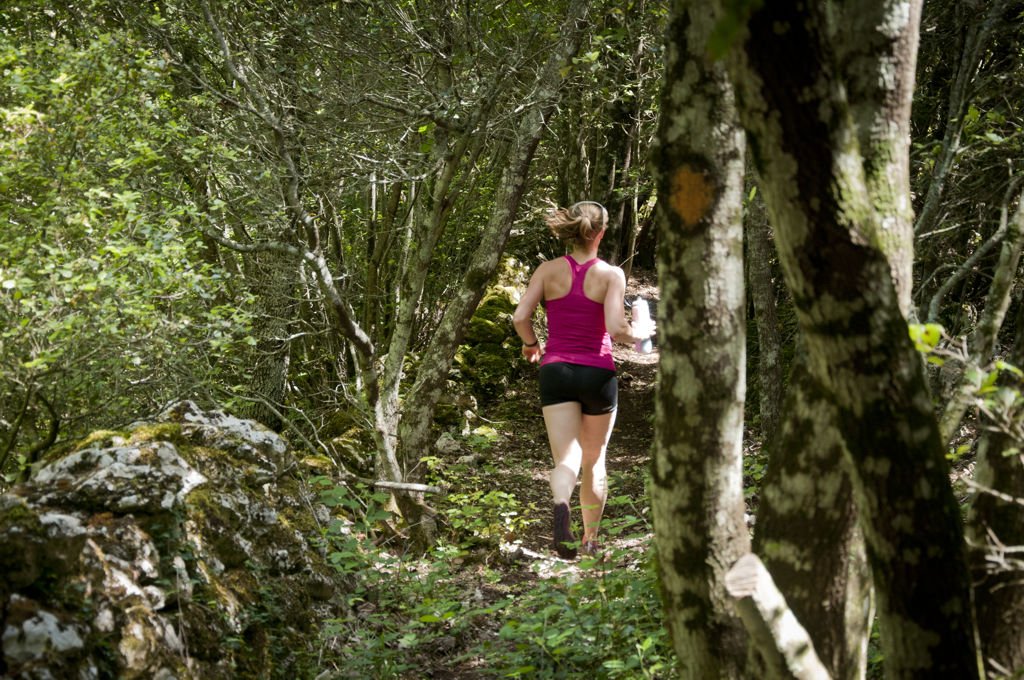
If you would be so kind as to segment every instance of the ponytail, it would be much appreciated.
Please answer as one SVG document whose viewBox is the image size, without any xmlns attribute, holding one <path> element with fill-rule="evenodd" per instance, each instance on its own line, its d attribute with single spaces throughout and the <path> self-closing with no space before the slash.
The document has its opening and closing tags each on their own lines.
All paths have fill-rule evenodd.
<svg viewBox="0 0 1024 680">
<path fill-rule="evenodd" d="M 564 241 L 572 241 L 579 245 L 583 245 L 593 240 L 607 227 L 608 219 L 608 214 L 606 210 L 601 204 L 591 201 L 581 201 L 568 208 L 561 208 L 553 207 L 546 219 L 547 225 L 555 236 Z"/>
</svg>

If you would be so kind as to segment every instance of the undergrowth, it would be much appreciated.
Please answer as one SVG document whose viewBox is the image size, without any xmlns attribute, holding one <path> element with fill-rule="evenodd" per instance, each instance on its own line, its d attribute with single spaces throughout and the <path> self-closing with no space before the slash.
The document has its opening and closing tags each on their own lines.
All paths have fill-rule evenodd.
<svg viewBox="0 0 1024 680">
<path fill-rule="evenodd" d="M 548 559 L 530 562 L 516 546 L 506 542 L 526 520 L 514 496 L 499 492 L 465 494 L 447 501 L 460 510 L 450 517 L 443 539 L 427 556 L 415 557 L 396 555 L 376 545 L 374 523 L 385 521 L 384 496 L 367 495 L 357 499 L 349 489 L 320 480 L 323 500 L 330 505 L 363 510 L 356 524 L 338 522 L 328 530 L 326 537 L 331 563 L 356 584 L 347 601 L 349 615 L 328 621 L 323 630 L 325 667 L 334 666 L 333 678 L 465 677 L 470 678 L 660 678 L 674 675 L 674 659 L 662 621 L 650 528 L 633 514 L 608 524 L 604 532 L 614 546 L 599 559 L 583 559 L 574 564 Z M 632 498 L 610 498 L 609 505 L 634 503 Z"/>
</svg>

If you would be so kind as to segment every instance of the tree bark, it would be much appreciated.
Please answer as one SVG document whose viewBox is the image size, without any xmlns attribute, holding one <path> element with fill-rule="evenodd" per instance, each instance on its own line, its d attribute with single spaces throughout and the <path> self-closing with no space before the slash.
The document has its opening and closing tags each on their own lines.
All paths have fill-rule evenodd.
<svg viewBox="0 0 1024 680">
<path fill-rule="evenodd" d="M 885 228 L 905 210 L 901 202 L 874 189 L 860 147 L 858 106 L 849 106 L 841 74 L 837 31 L 830 23 L 835 7 L 789 2 L 768 3 L 752 13 L 742 44 L 729 55 L 743 117 L 761 177 L 781 260 L 808 351 L 810 373 L 826 388 L 838 410 L 837 421 L 855 472 L 853 479 L 879 602 L 882 642 L 888 677 L 979 677 L 968 578 L 958 507 L 946 475 L 946 465 L 921 362 L 908 337 L 898 263 L 889 261 Z M 914 30 L 915 11 L 905 5 L 864 2 L 845 6 L 846 16 L 855 11 L 882 15 L 902 31 Z"/>
<path fill-rule="evenodd" d="M 838 412 L 825 388 L 808 373 L 807 364 L 801 361 L 794 367 L 783 433 L 770 447 L 769 473 L 764 482 L 755 545 L 765 550 L 765 561 L 798 617 L 812 632 L 816 648 L 835 678 L 860 678 L 865 674 L 868 634 L 873 612 L 873 600 L 862 535 L 856 524 L 857 514 L 844 460 L 844 446 L 837 424 Z M 849 109 L 863 161 L 865 188 L 875 201 L 892 209 L 881 218 L 876 243 L 888 260 L 902 313 L 910 310 L 913 254 L 912 214 L 910 209 L 908 139 L 920 3 L 910 3 L 907 17 L 892 16 L 893 7 L 885 3 L 857 3 L 840 10 L 834 43 L 849 99 Z"/>
<path fill-rule="evenodd" d="M 828 393 L 808 371 L 804 360 L 797 360 L 791 377 L 780 432 L 770 443 L 768 469 L 764 479 L 755 529 L 754 551 L 759 554 L 796 617 L 810 635 L 818 655 L 834 678 L 853 680 L 865 677 L 868 635 L 874 612 L 870 577 L 849 476 L 843 462 L 844 444 L 836 425 L 838 414 Z"/>
<path fill-rule="evenodd" d="M 662 288 L 659 371 L 652 483 L 652 505 L 666 620 L 684 679 L 744 678 L 745 637 L 733 603 L 724 586 L 725 573 L 749 548 L 742 487 L 742 435 L 745 388 L 745 311 L 743 290 L 741 202 L 744 167 L 743 135 L 736 121 L 733 94 L 722 64 L 707 57 L 706 37 L 717 18 L 700 2 L 676 2 L 672 9 L 655 165 L 660 217 L 659 277 Z"/>
<path fill-rule="evenodd" d="M 857 133 L 867 191 L 876 203 L 886 206 L 875 235 L 876 243 L 888 258 L 902 313 L 907 316 L 911 307 L 913 255 L 913 214 L 911 201 L 909 158 L 910 114 L 914 86 L 922 0 L 898 3 L 892 0 L 838 3 L 836 50 L 847 95 L 850 113 Z"/>
</svg>

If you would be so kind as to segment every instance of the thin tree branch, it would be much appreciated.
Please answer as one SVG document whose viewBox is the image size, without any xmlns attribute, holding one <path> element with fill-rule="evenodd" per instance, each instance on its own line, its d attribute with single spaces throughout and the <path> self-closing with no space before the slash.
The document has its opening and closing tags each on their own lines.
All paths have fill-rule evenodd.
<svg viewBox="0 0 1024 680">
<path fill-rule="evenodd" d="M 30 404 L 36 391 L 34 384 L 27 388 L 25 399 L 19 412 L 12 425 L 10 434 L 4 450 L 0 458 L 0 474 L 2 472 L 7 463 L 9 457 L 14 448 L 16 442 L 20 431 L 21 425 L 27 413 Z"/>
<path fill-rule="evenodd" d="M 26 455 L 26 465 L 24 470 L 21 474 L 21 480 L 26 481 L 29 476 L 30 466 L 36 462 L 41 454 L 51 447 L 56 442 L 59 432 L 61 419 L 51 403 L 42 393 L 37 391 L 35 394 L 35 398 L 42 403 L 50 415 L 50 421 L 47 436 L 31 448 Z"/>
<path fill-rule="evenodd" d="M 970 97 L 969 89 L 981 64 L 981 55 L 997 20 L 1009 4 L 1008 0 L 992 0 L 984 17 L 969 26 L 959 65 L 952 84 L 947 115 L 947 124 L 940 157 L 935 163 L 931 180 L 914 228 L 914 233 L 931 232 L 938 219 L 941 197 L 949 173 L 959 152 L 964 125 L 964 117 L 968 108 Z"/>
<path fill-rule="evenodd" d="M 248 244 L 240 243 L 226 237 L 212 229 L 204 229 L 203 233 L 220 245 L 240 253 L 275 252 L 287 255 L 303 261 L 310 265 L 317 277 L 321 289 L 338 318 L 341 332 L 356 348 L 360 355 L 367 363 L 371 362 L 375 352 L 373 342 L 355 320 L 355 313 L 341 295 L 336 285 L 328 264 L 322 254 L 283 243 L 270 241 Z"/>
<path fill-rule="evenodd" d="M 1006 223 L 1002 223 L 997 230 L 964 261 L 949 278 L 947 278 L 932 297 L 929 303 L 926 318 L 926 323 L 934 323 L 938 318 L 941 305 L 946 295 L 969 274 L 973 272 L 978 262 L 1002 242 L 1006 234 Z"/>
<path fill-rule="evenodd" d="M 980 369 L 989 362 L 994 351 L 997 334 L 1003 323 L 1010 300 L 1010 295 L 1024 244 L 1024 195 L 1018 199 L 1018 208 L 1012 220 L 1008 217 L 1008 200 L 1002 205 L 1000 226 L 997 232 L 1003 241 L 1002 250 L 990 285 L 983 312 L 970 339 L 968 358 L 956 389 L 946 403 L 939 421 L 941 435 L 946 443 L 950 441 L 978 387 L 984 372 Z M 1011 185 L 1010 191 L 1015 190 L 1022 178 L 1018 177 Z"/>
</svg>

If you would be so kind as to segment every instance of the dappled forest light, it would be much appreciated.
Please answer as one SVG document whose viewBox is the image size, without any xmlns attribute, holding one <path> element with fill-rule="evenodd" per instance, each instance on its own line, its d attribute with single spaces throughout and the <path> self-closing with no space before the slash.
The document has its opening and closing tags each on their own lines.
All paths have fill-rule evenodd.
<svg viewBox="0 0 1024 680">
<path fill-rule="evenodd" d="M 1015 678 L 1024 673 L 1024 397 L 1024 299 L 1019 278 L 1024 237 L 1024 2 L 1013 0 L 812 3 L 564 0 L 546 2 L 182 0 L 11 0 L 0 14 L 0 623 L 0 677 L 322 678 Z M 550 338 L 541 308 L 517 336 L 512 317 L 537 267 L 567 253 L 544 223 L 551 208 L 586 201 L 607 209 L 597 255 L 625 278 L 625 308 L 644 298 L 657 324 L 652 353 L 614 345 L 619 401 L 607 454 L 608 497 L 598 541 L 556 548 L 549 485 L 552 463 L 534 363 Z M 573 536 L 581 536 L 580 501 L 572 500 Z"/>
</svg>

